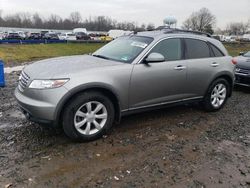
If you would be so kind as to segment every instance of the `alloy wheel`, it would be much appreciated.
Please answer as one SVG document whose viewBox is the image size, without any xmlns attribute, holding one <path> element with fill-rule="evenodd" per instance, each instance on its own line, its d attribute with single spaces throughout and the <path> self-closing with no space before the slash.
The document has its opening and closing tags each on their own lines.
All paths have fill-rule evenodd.
<svg viewBox="0 0 250 188">
<path fill-rule="evenodd" d="M 98 133 L 104 126 L 107 120 L 108 116 L 107 110 L 105 106 L 105 105 L 100 102 L 96 101 L 91 101 L 82 105 L 76 112 L 74 116 L 74 125 L 77 131 L 82 134 L 88 136 Z"/>
<path fill-rule="evenodd" d="M 211 103 L 214 108 L 219 108 L 224 102 L 227 96 L 227 89 L 225 85 L 221 83 L 220 83 L 216 85 L 213 90 L 211 94 Z"/>
</svg>

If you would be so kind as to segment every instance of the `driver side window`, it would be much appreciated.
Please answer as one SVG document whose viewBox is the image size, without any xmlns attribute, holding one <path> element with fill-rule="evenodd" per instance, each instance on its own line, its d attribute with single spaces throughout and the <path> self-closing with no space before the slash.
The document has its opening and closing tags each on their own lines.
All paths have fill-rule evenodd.
<svg viewBox="0 0 250 188">
<path fill-rule="evenodd" d="M 182 40 L 178 39 L 174 38 L 175 39 L 167 39 L 160 42 L 152 49 L 151 53 L 153 53 L 153 52 L 162 54 L 165 58 L 166 61 L 170 61 L 181 60 L 182 56 L 181 41 Z"/>
</svg>

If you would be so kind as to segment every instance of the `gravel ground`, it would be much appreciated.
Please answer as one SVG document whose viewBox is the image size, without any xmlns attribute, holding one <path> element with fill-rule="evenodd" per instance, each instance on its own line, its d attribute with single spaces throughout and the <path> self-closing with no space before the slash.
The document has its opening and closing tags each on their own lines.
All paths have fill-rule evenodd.
<svg viewBox="0 0 250 188">
<path fill-rule="evenodd" d="M 59 133 L 51 129 L 28 122 L 18 110 L 13 94 L 14 89 L 17 84 L 18 71 L 7 75 L 7 87 L 0 90 L 0 186 L 5 187 L 100 187 L 120 187 L 124 188 L 141 187 L 183 187 L 194 188 L 209 187 L 213 188 L 220 187 L 250 187 L 250 88 L 236 87 L 233 96 L 229 100 L 226 106 L 221 111 L 214 113 L 206 113 L 197 105 L 182 106 L 133 115 L 123 118 L 121 124 L 115 126 L 108 135 L 96 141 L 87 143 L 72 143 L 63 133 Z"/>
</svg>

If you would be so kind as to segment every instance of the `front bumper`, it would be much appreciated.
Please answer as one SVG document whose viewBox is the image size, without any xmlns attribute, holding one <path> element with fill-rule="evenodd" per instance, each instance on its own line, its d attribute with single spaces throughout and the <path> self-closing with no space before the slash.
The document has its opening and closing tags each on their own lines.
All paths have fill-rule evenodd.
<svg viewBox="0 0 250 188">
<path fill-rule="evenodd" d="M 246 86 L 250 87 L 250 74 L 235 73 L 235 79 L 236 77 L 235 84 L 238 85 Z"/>
<path fill-rule="evenodd" d="M 26 117 L 28 119 L 31 121 L 41 124 L 50 124 L 54 126 L 56 126 L 57 118 L 56 120 L 56 115 L 57 105 L 62 97 L 67 93 L 67 90 L 63 87 L 59 87 L 61 88 L 42 90 L 28 89 L 28 88 L 23 91 L 23 92 L 16 88 L 14 94 L 19 106 Z"/>
</svg>

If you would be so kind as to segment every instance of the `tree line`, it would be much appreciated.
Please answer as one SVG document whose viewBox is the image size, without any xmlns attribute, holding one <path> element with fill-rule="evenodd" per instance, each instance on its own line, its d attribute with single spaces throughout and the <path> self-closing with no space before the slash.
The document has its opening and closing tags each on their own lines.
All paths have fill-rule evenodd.
<svg viewBox="0 0 250 188">
<path fill-rule="evenodd" d="M 135 22 L 119 22 L 109 17 L 103 16 L 90 17 L 84 20 L 79 12 L 72 12 L 68 18 L 63 18 L 55 14 L 51 14 L 48 18 L 44 18 L 40 15 L 38 13 L 32 14 L 24 12 L 21 12 L 4 16 L 2 16 L 2 12 L 0 9 L 0 27 L 9 27 L 32 28 L 37 28 L 67 30 L 71 30 L 75 28 L 81 27 L 91 31 L 108 31 L 112 29 L 120 29 L 124 30 L 139 31 L 152 30 L 156 27 L 152 23 L 139 25 Z"/>
<path fill-rule="evenodd" d="M 155 28 L 154 24 L 151 23 L 147 24 L 142 24 L 140 25 L 136 22 L 119 22 L 116 20 L 109 17 L 103 16 L 90 17 L 84 20 L 79 12 L 72 12 L 67 18 L 63 18 L 55 14 L 51 14 L 48 18 L 44 18 L 40 15 L 38 13 L 32 14 L 24 12 L 21 12 L 4 16 L 2 16 L 2 12 L 0 9 L 0 27 L 9 27 L 32 28 L 70 30 L 74 28 L 82 27 L 88 30 L 93 31 L 108 31 L 112 29 L 116 29 L 129 30 L 138 32 L 139 31 L 154 30 Z M 213 34 L 216 26 L 216 17 L 211 13 L 209 9 L 205 8 L 201 8 L 200 10 L 194 12 L 183 22 L 182 27 L 183 29 L 190 30 L 205 32 Z M 216 29 L 216 34 L 222 34 L 237 35 L 244 34 L 249 31 L 250 25 L 250 18 L 249 21 L 245 23 L 241 22 L 233 22 L 228 24 L 225 30 Z"/>
<path fill-rule="evenodd" d="M 184 29 L 198 31 L 204 32 L 212 34 L 214 33 L 214 29 L 216 26 L 216 19 L 215 15 L 212 14 L 209 9 L 205 8 L 204 8 L 192 13 L 183 23 L 182 29 L 183 28 Z M 250 17 L 248 21 L 249 22 L 234 22 L 227 24 L 227 25 L 225 30 L 217 29 L 216 28 L 216 33 L 219 34 L 238 35 L 245 34 L 250 28 Z"/>
</svg>

